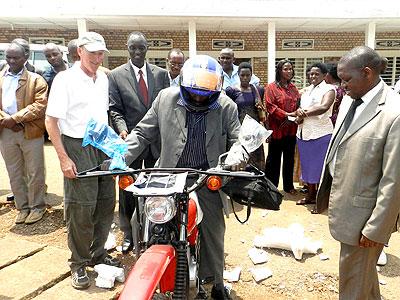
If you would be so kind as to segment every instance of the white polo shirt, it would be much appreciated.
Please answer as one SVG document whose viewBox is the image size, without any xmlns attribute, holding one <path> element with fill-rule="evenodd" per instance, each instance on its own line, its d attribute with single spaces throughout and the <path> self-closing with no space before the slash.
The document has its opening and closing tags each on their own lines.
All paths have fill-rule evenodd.
<svg viewBox="0 0 400 300">
<path fill-rule="evenodd" d="M 80 67 L 80 63 L 75 63 L 71 68 L 58 74 L 54 79 L 50 93 L 47 106 L 46 115 L 57 118 L 61 134 L 74 138 L 83 138 L 88 121 L 92 118 L 101 123 L 108 124 L 108 117 L 107 113 L 109 105 L 108 84 L 108 79 L 104 72 L 98 70 L 96 74 L 96 81 L 84 73 Z"/>
</svg>

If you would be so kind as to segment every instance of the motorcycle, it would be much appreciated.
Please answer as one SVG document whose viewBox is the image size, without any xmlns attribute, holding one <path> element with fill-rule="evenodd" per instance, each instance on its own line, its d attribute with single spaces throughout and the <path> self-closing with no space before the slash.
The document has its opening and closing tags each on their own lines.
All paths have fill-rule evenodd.
<svg viewBox="0 0 400 300">
<path fill-rule="evenodd" d="M 126 279 L 124 288 L 119 296 L 119 300 L 170 299 L 189 299 L 189 291 L 193 288 L 197 295 L 200 285 L 198 274 L 200 242 L 198 226 L 202 219 L 202 212 L 197 198 L 196 191 L 205 185 L 212 191 L 218 191 L 226 178 L 259 178 L 265 174 L 245 171 L 232 171 L 215 168 L 204 171 L 186 168 L 149 168 L 140 170 L 89 171 L 79 177 L 118 175 L 120 187 L 132 193 L 139 198 L 138 205 L 131 222 L 134 232 L 134 246 L 138 259 Z"/>
</svg>

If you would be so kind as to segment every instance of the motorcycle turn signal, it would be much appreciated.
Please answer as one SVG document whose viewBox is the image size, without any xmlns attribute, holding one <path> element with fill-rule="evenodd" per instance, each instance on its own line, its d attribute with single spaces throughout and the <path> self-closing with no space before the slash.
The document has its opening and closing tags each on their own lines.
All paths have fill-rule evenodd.
<svg viewBox="0 0 400 300">
<path fill-rule="evenodd" d="M 129 186 L 134 183 L 134 179 L 133 177 L 128 175 L 129 176 L 119 176 L 118 184 L 120 188 L 124 190 Z"/>
<path fill-rule="evenodd" d="M 208 189 L 212 191 L 216 191 L 220 189 L 222 186 L 222 181 L 221 177 L 213 175 L 213 176 L 208 177 L 206 183 Z"/>
</svg>

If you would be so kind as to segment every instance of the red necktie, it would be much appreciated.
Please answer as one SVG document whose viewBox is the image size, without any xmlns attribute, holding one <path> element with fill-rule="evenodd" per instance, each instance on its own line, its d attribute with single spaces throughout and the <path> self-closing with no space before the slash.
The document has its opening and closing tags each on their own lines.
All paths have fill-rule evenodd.
<svg viewBox="0 0 400 300">
<path fill-rule="evenodd" d="M 138 72 L 140 77 L 139 80 L 139 89 L 141 94 L 143 98 L 144 103 L 147 107 L 148 103 L 148 92 L 146 84 L 143 77 L 143 73 L 142 70 L 138 70 L 140 71 Z"/>
</svg>

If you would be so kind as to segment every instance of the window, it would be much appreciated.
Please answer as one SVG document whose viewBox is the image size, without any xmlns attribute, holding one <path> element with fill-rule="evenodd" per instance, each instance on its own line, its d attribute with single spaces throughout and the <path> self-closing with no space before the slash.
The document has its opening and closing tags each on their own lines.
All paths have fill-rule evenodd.
<svg viewBox="0 0 400 300">
<path fill-rule="evenodd" d="M 167 65 L 166 67 L 166 58 L 148 58 L 148 63 L 156 65 L 159 67 L 166 69 Z"/>
<path fill-rule="evenodd" d="M 385 83 L 389 85 L 390 86 L 394 86 L 397 81 L 399 80 L 400 74 L 400 57 L 386 57 L 388 60 L 387 68 L 384 74 L 380 74 Z"/>
</svg>

